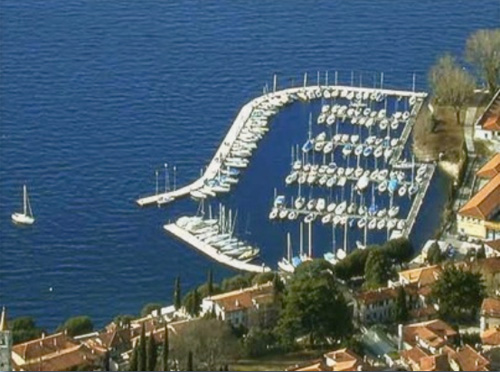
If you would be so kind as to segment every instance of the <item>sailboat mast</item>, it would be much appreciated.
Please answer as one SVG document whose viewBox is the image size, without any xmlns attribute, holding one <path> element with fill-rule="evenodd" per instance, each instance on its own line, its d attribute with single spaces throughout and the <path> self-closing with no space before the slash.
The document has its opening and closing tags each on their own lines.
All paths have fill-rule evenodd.
<svg viewBox="0 0 500 372">
<path fill-rule="evenodd" d="M 23 185 L 23 211 L 24 215 L 27 215 L 27 189 L 26 185 Z"/>
<path fill-rule="evenodd" d="M 291 263 L 292 258 L 291 249 L 291 239 L 289 231 L 287 234 L 287 258 L 289 263 Z"/>
<path fill-rule="evenodd" d="M 300 257 L 302 258 L 304 253 L 303 248 L 303 222 L 301 222 L 300 225 Z"/>
</svg>

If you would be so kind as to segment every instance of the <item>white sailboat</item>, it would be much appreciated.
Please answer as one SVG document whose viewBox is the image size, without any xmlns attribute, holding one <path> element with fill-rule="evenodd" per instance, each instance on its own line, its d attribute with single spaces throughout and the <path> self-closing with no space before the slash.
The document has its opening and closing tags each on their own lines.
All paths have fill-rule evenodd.
<svg viewBox="0 0 500 372">
<path fill-rule="evenodd" d="M 35 219 L 32 212 L 31 205 L 30 206 L 26 185 L 23 185 L 23 213 L 19 213 L 17 212 L 13 213 L 11 217 L 13 222 L 19 224 L 21 224 L 30 225 L 34 223 Z"/>
</svg>

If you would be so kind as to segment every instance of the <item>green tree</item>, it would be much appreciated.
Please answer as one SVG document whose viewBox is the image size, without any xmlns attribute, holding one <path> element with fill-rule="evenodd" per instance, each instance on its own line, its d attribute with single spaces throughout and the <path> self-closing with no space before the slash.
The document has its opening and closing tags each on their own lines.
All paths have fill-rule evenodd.
<svg viewBox="0 0 500 372">
<path fill-rule="evenodd" d="M 247 274 L 242 274 L 229 278 L 223 280 L 222 285 L 222 291 L 225 292 L 234 290 L 238 290 L 242 288 L 248 287 L 252 285 L 252 281 L 255 276 L 255 274 L 251 273 L 245 273 Z"/>
<path fill-rule="evenodd" d="M 452 265 L 448 265 L 439 278 L 432 286 L 431 297 L 439 306 L 439 312 L 440 316 L 447 320 L 454 321 L 470 320 L 475 317 L 485 296 L 485 287 L 482 282 L 481 274 L 468 271 L 461 270 Z"/>
<path fill-rule="evenodd" d="M 158 311 L 161 309 L 162 305 L 158 303 L 149 303 L 145 305 L 144 306 L 141 310 L 141 317 L 144 317 L 150 314 L 154 311 Z"/>
<path fill-rule="evenodd" d="M 396 321 L 399 322 L 403 322 L 407 321 L 409 317 L 409 313 L 406 295 L 406 293 L 403 287 L 398 287 L 397 291 L 397 295 L 395 305 L 394 316 Z"/>
<path fill-rule="evenodd" d="M 141 330 L 138 347 L 137 364 L 137 370 L 140 371 L 146 371 L 147 369 L 147 365 L 146 344 L 145 327 L 143 323 L 141 329 Z"/>
<path fill-rule="evenodd" d="M 449 54 L 444 54 L 431 69 L 429 75 L 429 82 L 433 95 L 434 102 L 443 106 L 450 106 L 455 110 L 457 124 L 460 124 L 460 111 L 465 104 L 470 100 L 474 93 L 475 84 L 471 75 L 461 67 L 457 63 L 454 57 Z"/>
<path fill-rule="evenodd" d="M 275 344 L 276 344 L 276 340 L 272 331 L 270 330 L 258 328 L 255 327 L 250 329 L 246 336 L 243 340 L 243 351 L 246 357 L 255 358 L 264 356 L 270 352 Z"/>
<path fill-rule="evenodd" d="M 138 367 L 138 357 L 139 359 L 138 352 L 138 346 L 136 345 L 133 349 L 131 357 L 129 364 L 129 370 L 132 371 L 139 371 Z"/>
<path fill-rule="evenodd" d="M 212 269 L 209 269 L 208 274 L 207 284 L 208 296 L 212 296 L 214 293 L 214 284 L 213 273 Z"/>
<path fill-rule="evenodd" d="M 38 328 L 35 323 L 34 319 L 31 317 L 21 317 L 14 319 L 10 322 L 9 329 L 11 330 L 13 339 L 13 343 L 16 344 L 32 340 L 40 337 L 42 333 L 42 329 Z"/>
<path fill-rule="evenodd" d="M 187 365 L 186 354 L 187 349 L 192 351 L 195 356 L 193 366 L 194 370 L 212 371 L 216 370 L 222 364 L 237 357 L 239 350 L 239 344 L 230 327 L 227 323 L 214 319 L 206 319 L 200 318 L 187 323 L 181 333 L 173 335 L 172 339 L 170 340 L 172 344 L 171 355 L 172 360 L 177 360 L 181 366 Z"/>
<path fill-rule="evenodd" d="M 438 243 L 436 242 L 438 241 L 434 241 L 430 246 L 427 253 L 427 258 L 428 262 L 432 265 L 435 265 L 440 263 L 443 261 L 444 257 L 443 253 L 442 253 Z"/>
<path fill-rule="evenodd" d="M 411 242 L 406 238 L 397 238 L 388 241 L 383 245 L 382 250 L 386 253 L 388 257 L 396 262 L 396 263 L 401 264 L 411 259 L 413 252 L 413 248 Z"/>
<path fill-rule="evenodd" d="M 392 274 L 392 266 L 390 261 L 387 255 L 383 250 L 379 249 L 371 250 L 366 261 L 365 270 L 365 281 L 364 285 L 366 289 L 374 289 L 387 284 L 388 279 L 390 279 Z"/>
<path fill-rule="evenodd" d="M 490 95 L 494 95 L 496 92 L 500 84 L 500 29 L 487 29 L 479 30 L 468 37 L 466 44 L 466 58 L 468 62 L 474 65 L 482 79 L 485 81 L 489 89 Z"/>
<path fill-rule="evenodd" d="M 169 369 L 169 343 L 168 326 L 165 326 L 164 335 L 163 347 L 162 354 L 162 370 L 164 371 L 168 371 Z"/>
<path fill-rule="evenodd" d="M 477 251 L 476 258 L 481 259 L 487 258 L 486 257 L 486 253 L 484 245 L 484 243 L 482 243 L 480 247 Z"/>
<path fill-rule="evenodd" d="M 188 314 L 194 317 L 198 316 L 200 312 L 201 301 L 202 301 L 197 288 L 195 288 L 195 289 L 189 292 L 188 293 L 183 300 L 183 303 L 186 310 Z"/>
<path fill-rule="evenodd" d="M 311 345 L 328 340 L 340 340 L 348 334 L 352 326 L 350 312 L 346 302 L 336 283 L 331 264 L 323 260 L 313 260 L 301 264 L 296 270 L 288 285 L 284 300 L 284 305 L 278 325 L 277 330 L 283 346 L 288 347 L 293 345 L 298 337 L 308 337 Z"/>
<path fill-rule="evenodd" d="M 181 307 L 181 291 L 180 276 L 176 277 L 174 287 L 174 305 L 176 310 L 179 310 Z"/>
<path fill-rule="evenodd" d="M 123 314 L 121 315 L 117 315 L 113 320 L 114 323 L 119 326 L 126 326 L 130 325 L 131 321 L 136 318 L 135 316 L 127 314 Z"/>
<path fill-rule="evenodd" d="M 147 340 L 147 359 L 146 363 L 147 371 L 155 371 L 157 359 L 157 349 L 153 334 L 151 334 L 149 338 Z"/>
<path fill-rule="evenodd" d="M 194 371 L 193 365 L 194 367 L 193 360 L 193 355 L 192 351 L 190 351 L 188 352 L 187 363 L 187 367 L 186 371 Z"/>
<path fill-rule="evenodd" d="M 69 336 L 76 336 L 92 332 L 93 330 L 93 324 L 91 319 L 87 316 L 78 316 L 67 319 L 64 324 L 58 327 L 58 331 L 66 331 Z"/>
<path fill-rule="evenodd" d="M 271 281 L 275 278 L 276 274 L 275 272 L 270 271 L 268 272 L 260 273 L 256 275 L 255 276 L 252 280 L 252 285 L 256 285 L 263 284 L 267 283 Z"/>
</svg>

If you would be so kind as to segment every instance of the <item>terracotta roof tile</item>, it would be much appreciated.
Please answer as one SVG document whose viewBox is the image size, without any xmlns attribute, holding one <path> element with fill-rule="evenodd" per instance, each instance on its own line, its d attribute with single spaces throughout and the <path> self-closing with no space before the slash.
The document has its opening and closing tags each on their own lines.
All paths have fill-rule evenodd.
<svg viewBox="0 0 500 372">
<path fill-rule="evenodd" d="M 448 361 L 448 355 L 444 354 L 440 354 L 438 355 L 434 355 L 425 357 L 420 360 L 419 366 L 419 370 L 426 371 L 450 371 L 452 370 Z"/>
<path fill-rule="evenodd" d="M 254 307 L 254 302 L 262 303 L 271 302 L 273 297 L 273 286 L 272 282 L 267 282 L 269 283 L 254 286 L 243 289 L 225 293 L 211 297 L 211 300 L 229 312 L 241 309 L 248 309 Z"/>
<path fill-rule="evenodd" d="M 459 210 L 459 214 L 483 220 L 486 220 L 490 218 L 492 213 L 500 206 L 500 173 L 495 176 L 481 189 Z"/>
<path fill-rule="evenodd" d="M 426 286 L 434 283 L 439 277 L 442 271 L 441 267 L 437 265 L 433 265 L 414 269 L 407 270 L 399 272 L 399 277 L 405 279 L 408 283 L 412 284 L 416 284 L 422 286 Z"/>
<path fill-rule="evenodd" d="M 481 315 L 497 318 L 500 318 L 500 299 L 494 298 L 485 298 L 482 303 L 481 310 Z"/>
<path fill-rule="evenodd" d="M 396 289 L 392 288 L 379 288 L 381 289 L 375 290 L 364 291 L 356 295 L 357 300 L 366 304 L 371 304 L 390 299 L 393 299 L 397 297 L 397 293 Z"/>
<path fill-rule="evenodd" d="M 408 350 L 404 350 L 400 352 L 400 354 L 402 358 L 410 363 L 417 364 L 419 364 L 420 360 L 428 355 L 425 351 L 420 348 L 420 347 L 416 346 Z"/>
<path fill-rule="evenodd" d="M 482 116 L 479 120 L 479 125 L 485 130 L 500 131 L 500 90 L 498 90 L 488 106 Z"/>
<path fill-rule="evenodd" d="M 498 327 L 494 327 L 496 328 L 491 328 L 481 333 L 481 337 L 482 343 L 486 345 L 499 346 L 500 344 L 500 328 Z"/>
<path fill-rule="evenodd" d="M 403 337 L 406 342 L 411 345 L 416 345 L 417 340 L 420 339 L 432 347 L 439 348 L 446 344 L 449 337 L 453 337 L 457 335 L 457 332 L 442 320 L 437 319 L 434 320 L 406 325 L 403 329 Z"/>
<path fill-rule="evenodd" d="M 73 348 L 79 345 L 75 340 L 63 333 L 58 333 L 47 336 L 12 346 L 12 352 L 18 355 L 27 362 L 33 359 L 38 359 L 61 350 Z"/>
<path fill-rule="evenodd" d="M 500 239 L 496 239 L 498 240 L 485 241 L 484 244 L 491 248 L 493 250 L 500 252 Z"/>
<path fill-rule="evenodd" d="M 500 153 L 496 153 L 481 169 L 479 169 L 476 174 L 479 177 L 489 178 L 493 178 L 495 176 L 500 173 Z"/>
<path fill-rule="evenodd" d="M 454 353 L 450 354 L 450 356 L 460 367 L 462 371 L 485 371 L 489 370 L 490 361 L 485 357 L 480 354 L 473 348 L 467 344 L 466 345 Z"/>
</svg>

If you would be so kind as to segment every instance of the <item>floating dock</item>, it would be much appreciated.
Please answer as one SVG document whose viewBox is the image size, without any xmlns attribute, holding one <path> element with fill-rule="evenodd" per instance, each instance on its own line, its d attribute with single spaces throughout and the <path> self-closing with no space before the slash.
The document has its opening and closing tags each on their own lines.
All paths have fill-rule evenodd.
<svg viewBox="0 0 500 372">
<path fill-rule="evenodd" d="M 164 229 L 171 234 L 186 243 L 192 247 L 208 256 L 214 260 L 222 264 L 237 270 L 258 273 L 268 272 L 272 270 L 263 264 L 261 265 L 257 265 L 238 260 L 221 253 L 215 248 L 208 244 L 200 240 L 194 235 L 173 223 L 164 225 Z"/>
<path fill-rule="evenodd" d="M 224 160 L 229 154 L 233 144 L 237 139 L 240 132 L 250 117 L 253 111 L 261 103 L 276 96 L 296 94 L 300 92 L 306 93 L 316 91 L 318 88 L 322 90 L 327 89 L 347 90 L 355 93 L 360 92 L 367 92 L 372 93 L 379 92 L 386 95 L 395 95 L 403 97 L 410 97 L 414 96 L 422 100 L 428 95 L 425 93 L 419 93 L 411 91 L 406 91 L 376 88 L 366 88 L 349 86 L 329 85 L 315 85 L 311 86 L 290 88 L 265 94 L 254 99 L 243 106 L 233 123 L 226 136 L 219 147 L 210 163 L 201 177 L 192 183 L 176 190 L 141 198 L 136 201 L 140 207 L 156 204 L 162 201 L 172 201 L 190 194 L 190 192 L 200 189 L 205 185 L 205 181 L 212 179 L 217 175 L 220 170 Z"/>
</svg>

